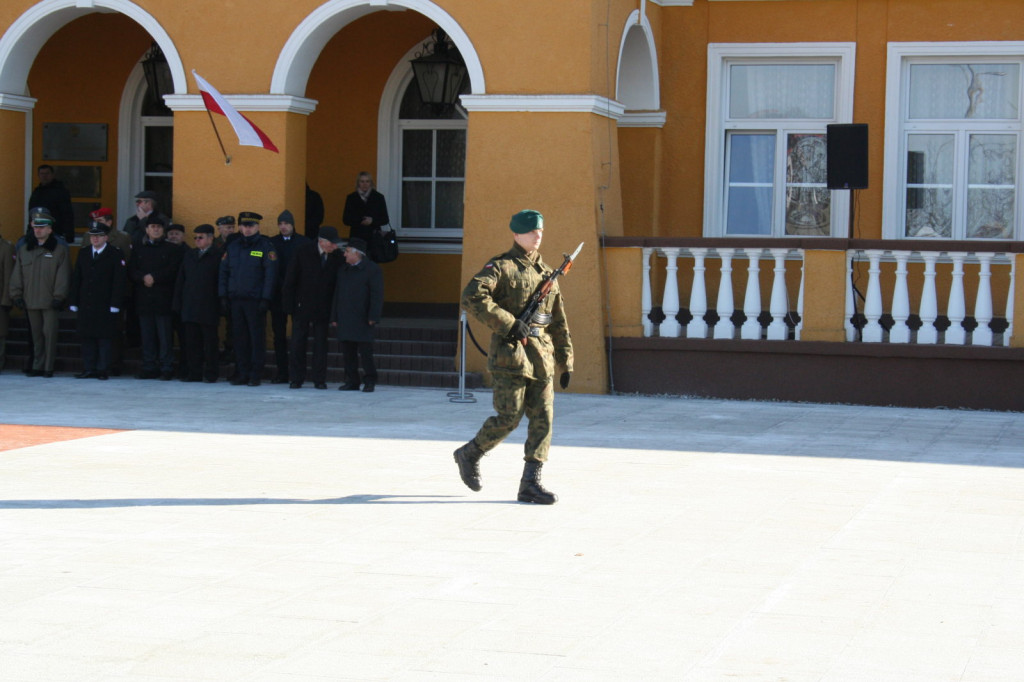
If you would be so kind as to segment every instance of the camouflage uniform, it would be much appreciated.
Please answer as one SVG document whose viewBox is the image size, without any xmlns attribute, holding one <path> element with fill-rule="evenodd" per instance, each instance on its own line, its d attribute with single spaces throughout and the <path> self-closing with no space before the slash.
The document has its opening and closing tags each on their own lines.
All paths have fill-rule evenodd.
<svg viewBox="0 0 1024 682">
<path fill-rule="evenodd" d="M 517 315 L 525 308 L 531 296 L 552 269 L 543 262 L 539 253 L 530 255 L 516 243 L 509 251 L 491 259 L 463 290 L 461 305 L 466 311 L 492 330 L 487 366 L 494 379 L 493 404 L 497 414 L 487 419 L 473 440 L 483 453 L 491 450 L 515 429 L 525 413 L 529 421 L 524 461 L 543 462 L 547 460 L 551 437 L 553 410 L 553 379 L 556 374 L 572 371 L 573 352 L 569 330 L 557 281 L 534 318 L 550 315 L 550 321 L 546 325 L 531 321 L 531 333 L 525 345 L 507 340 Z"/>
</svg>

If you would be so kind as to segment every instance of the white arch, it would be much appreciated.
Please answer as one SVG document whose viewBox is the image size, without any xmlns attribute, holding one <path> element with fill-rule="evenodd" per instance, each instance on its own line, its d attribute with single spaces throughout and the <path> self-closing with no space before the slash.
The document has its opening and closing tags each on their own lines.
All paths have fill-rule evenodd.
<svg viewBox="0 0 1024 682">
<path fill-rule="evenodd" d="M 330 39 L 340 30 L 356 19 L 376 11 L 391 9 L 410 9 L 429 18 L 445 31 L 459 50 L 465 61 L 473 95 L 486 93 L 482 65 L 469 37 L 457 22 L 445 11 L 429 0 L 329 0 L 306 17 L 292 33 L 282 50 L 275 67 L 270 88 L 270 93 L 304 97 L 310 73 L 322 50 Z"/>
<path fill-rule="evenodd" d="M 616 100 L 623 103 L 627 110 L 658 110 L 660 106 L 660 89 L 657 56 L 653 33 L 648 18 L 638 10 L 634 10 L 627 20 L 622 34 L 616 78 Z"/>
<path fill-rule="evenodd" d="M 176 94 L 187 93 L 186 74 L 179 54 L 169 35 L 152 15 L 128 0 L 42 0 L 30 8 L 15 20 L 0 39 L 0 93 L 22 95 L 26 93 L 28 73 L 40 50 L 55 32 L 75 19 L 94 12 L 117 12 L 130 18 L 142 27 L 160 47 L 167 60 Z"/>
</svg>

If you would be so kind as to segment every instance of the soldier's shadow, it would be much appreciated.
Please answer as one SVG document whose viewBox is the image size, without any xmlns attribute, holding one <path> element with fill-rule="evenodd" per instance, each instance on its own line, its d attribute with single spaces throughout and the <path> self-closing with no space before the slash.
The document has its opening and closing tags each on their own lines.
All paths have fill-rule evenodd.
<svg viewBox="0 0 1024 682">
<path fill-rule="evenodd" d="M 404 495 L 358 494 L 335 498 L 313 499 L 284 498 L 168 498 L 58 499 L 0 500 L 0 509 L 90 509 L 144 507 L 240 506 L 251 505 L 339 505 L 362 504 L 403 505 L 441 504 L 521 504 L 514 500 L 478 500 L 460 496 L 438 495 Z"/>
</svg>

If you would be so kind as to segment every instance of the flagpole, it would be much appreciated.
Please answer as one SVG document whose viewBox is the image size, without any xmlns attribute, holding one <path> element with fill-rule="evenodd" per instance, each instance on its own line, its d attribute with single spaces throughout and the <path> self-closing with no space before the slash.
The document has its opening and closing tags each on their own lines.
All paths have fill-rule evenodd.
<svg viewBox="0 0 1024 682">
<path fill-rule="evenodd" d="M 212 117 L 212 114 L 208 108 L 207 110 L 208 116 L 223 154 L 225 158 L 225 165 L 230 165 L 231 161 L 231 157 L 227 155 L 226 151 L 220 136 L 218 130 Z"/>
</svg>

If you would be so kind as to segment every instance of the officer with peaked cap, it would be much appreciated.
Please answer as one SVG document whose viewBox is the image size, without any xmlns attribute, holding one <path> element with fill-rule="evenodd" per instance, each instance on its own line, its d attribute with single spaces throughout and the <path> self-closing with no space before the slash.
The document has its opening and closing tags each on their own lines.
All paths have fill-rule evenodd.
<svg viewBox="0 0 1024 682">
<path fill-rule="evenodd" d="M 548 459 L 553 417 L 553 379 L 558 373 L 563 390 L 568 387 L 573 361 L 573 348 L 557 280 L 528 325 L 517 319 L 542 281 L 552 270 L 541 258 L 539 250 L 543 234 L 543 216 L 538 211 L 526 210 L 515 213 L 510 222 L 514 243 L 510 250 L 491 259 L 464 288 L 461 307 L 492 331 L 487 367 L 493 376 L 493 405 L 497 414 L 487 419 L 474 438 L 454 452 L 462 481 L 474 491 L 481 490 L 479 463 L 484 454 L 502 442 L 518 425 L 524 415 L 529 419 L 524 459 L 525 464 L 517 499 L 522 502 L 553 504 L 558 498 L 541 485 L 541 467 Z"/>
<path fill-rule="evenodd" d="M 236 357 L 236 372 L 231 384 L 238 385 L 260 386 L 265 362 L 266 340 L 266 314 L 270 305 L 278 272 L 277 254 L 271 241 L 260 233 L 261 214 L 251 212 L 240 212 L 238 220 L 242 236 L 229 244 L 221 260 L 218 293 L 225 306 L 230 308 Z"/>
</svg>

